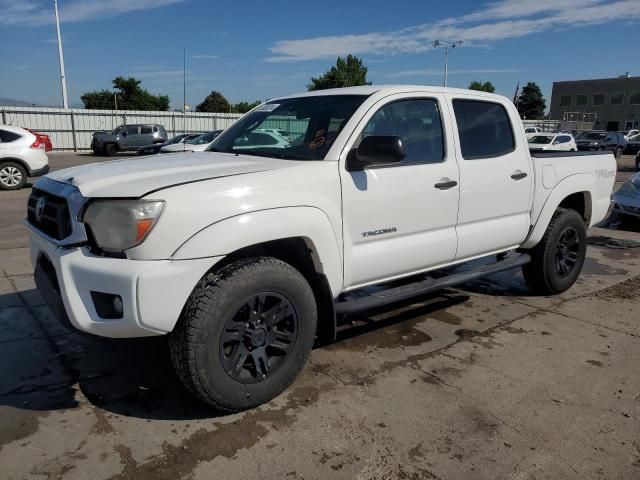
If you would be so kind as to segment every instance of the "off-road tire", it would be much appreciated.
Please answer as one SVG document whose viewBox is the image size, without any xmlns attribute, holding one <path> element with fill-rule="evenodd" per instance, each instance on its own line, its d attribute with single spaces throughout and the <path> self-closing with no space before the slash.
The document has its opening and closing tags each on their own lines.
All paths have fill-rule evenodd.
<svg viewBox="0 0 640 480">
<path fill-rule="evenodd" d="M 558 208 L 552 218 L 543 237 L 535 247 L 525 252 L 531 254 L 532 261 L 523 267 L 523 274 L 526 282 L 538 293 L 547 295 L 560 293 L 570 288 L 576 281 L 582 268 L 586 254 L 587 238 L 585 222 L 581 215 L 573 209 Z M 579 241 L 578 257 L 568 275 L 563 276 L 556 270 L 556 249 L 560 239 L 565 231 L 572 227 L 577 234 Z"/>
<path fill-rule="evenodd" d="M 26 185 L 28 174 L 24 166 L 16 162 L 7 161 L 5 162 L 0 162 L 0 190 L 18 190 L 22 188 Z"/>
<path fill-rule="evenodd" d="M 116 144 L 114 143 L 107 143 L 104 147 L 104 152 L 106 156 L 111 157 L 115 156 L 118 152 L 118 148 Z"/>
<path fill-rule="evenodd" d="M 238 260 L 216 271 L 209 272 L 202 277 L 187 300 L 175 329 L 169 336 L 170 357 L 176 372 L 184 385 L 199 399 L 220 411 L 233 412 L 255 407 L 276 397 L 293 382 L 302 369 L 313 346 L 317 322 L 317 310 L 314 295 L 308 283 L 300 272 L 288 264 L 272 257 L 257 257 Z M 280 367 L 273 375 L 257 383 L 248 384 L 237 381 L 225 370 L 221 355 L 220 339 L 229 318 L 233 318 L 244 299 L 261 292 L 275 292 L 287 298 L 297 314 L 298 322 L 296 339 Z"/>
</svg>

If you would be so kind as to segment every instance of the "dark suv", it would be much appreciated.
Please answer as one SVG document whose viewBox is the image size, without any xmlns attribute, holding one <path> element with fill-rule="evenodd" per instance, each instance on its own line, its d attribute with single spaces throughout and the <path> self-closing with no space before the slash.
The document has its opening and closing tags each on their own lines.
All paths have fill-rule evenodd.
<svg viewBox="0 0 640 480">
<path fill-rule="evenodd" d="M 620 156 L 626 147 L 626 140 L 623 132 L 586 131 L 580 133 L 576 139 L 576 143 L 579 150 L 609 150 L 613 152 L 616 157 Z"/>
<path fill-rule="evenodd" d="M 133 125 L 122 125 L 117 127 L 109 133 L 105 132 L 94 132 L 91 145 L 94 154 L 111 156 L 115 155 L 120 151 L 136 151 L 139 147 L 157 143 L 163 143 L 167 141 L 168 137 L 163 125 L 153 124 L 135 124 Z"/>
</svg>

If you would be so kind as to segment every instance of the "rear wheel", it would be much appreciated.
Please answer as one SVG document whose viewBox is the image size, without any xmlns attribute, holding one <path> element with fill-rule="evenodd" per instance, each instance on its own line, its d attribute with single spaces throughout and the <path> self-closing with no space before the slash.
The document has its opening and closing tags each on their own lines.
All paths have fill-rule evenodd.
<svg viewBox="0 0 640 480">
<path fill-rule="evenodd" d="M 2 162 L 0 165 L 0 189 L 5 190 L 17 190 L 23 187 L 27 181 L 27 171 L 23 166 L 15 162 Z"/>
<path fill-rule="evenodd" d="M 185 386 L 201 400 L 222 411 L 237 411 L 257 406 L 274 398 L 293 382 L 301 370 L 312 348 L 316 331 L 317 316 L 314 295 L 305 278 L 290 265 L 271 257 L 259 257 L 236 261 L 216 272 L 206 274 L 195 288 L 186 304 L 178 324 L 170 336 L 170 354 L 175 370 Z"/>
<path fill-rule="evenodd" d="M 118 150 L 117 145 L 114 143 L 109 143 L 105 145 L 104 150 L 106 155 L 110 157 L 114 156 L 117 154 Z"/>
<path fill-rule="evenodd" d="M 586 254 L 586 228 L 584 220 L 579 213 L 574 210 L 558 208 L 551 220 L 543 237 L 539 243 L 528 252 L 532 258 L 531 262 L 523 267 L 525 281 L 539 293 L 544 294 L 554 294 L 563 292 L 572 286 L 578 278 L 583 265 Z"/>
</svg>

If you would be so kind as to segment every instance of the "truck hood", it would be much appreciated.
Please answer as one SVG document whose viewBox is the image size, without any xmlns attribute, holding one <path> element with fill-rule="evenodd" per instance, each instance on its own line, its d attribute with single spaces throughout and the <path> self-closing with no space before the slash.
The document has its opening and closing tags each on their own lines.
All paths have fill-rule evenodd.
<svg viewBox="0 0 640 480">
<path fill-rule="evenodd" d="M 186 152 L 116 160 L 100 163 L 89 164 L 57 171 L 47 175 L 48 178 L 61 182 L 76 185 L 84 197 L 119 197 L 138 198 L 155 191 L 176 185 L 250 173 L 285 168 L 300 163 L 295 161 L 243 155 L 207 152 Z"/>
</svg>

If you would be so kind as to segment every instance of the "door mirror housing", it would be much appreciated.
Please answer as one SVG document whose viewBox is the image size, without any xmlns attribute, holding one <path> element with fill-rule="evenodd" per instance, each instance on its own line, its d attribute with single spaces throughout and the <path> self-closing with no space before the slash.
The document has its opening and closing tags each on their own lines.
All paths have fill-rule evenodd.
<svg viewBox="0 0 640 480">
<path fill-rule="evenodd" d="M 366 137 L 362 140 L 358 148 L 352 151 L 348 163 L 348 170 L 361 170 L 369 166 L 380 166 L 393 164 L 401 162 L 406 156 L 404 144 L 401 137 L 397 136 L 375 135 Z"/>
</svg>

